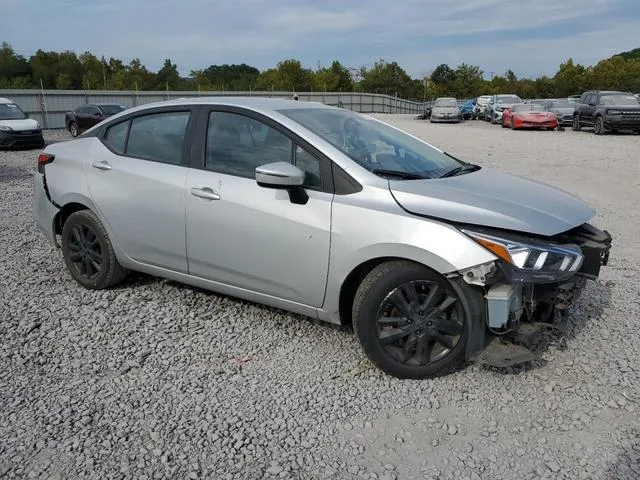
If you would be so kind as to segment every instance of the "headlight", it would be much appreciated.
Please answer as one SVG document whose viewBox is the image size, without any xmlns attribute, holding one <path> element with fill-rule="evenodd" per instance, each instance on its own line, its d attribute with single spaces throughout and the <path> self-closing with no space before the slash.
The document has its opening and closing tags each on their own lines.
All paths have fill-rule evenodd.
<svg viewBox="0 0 640 480">
<path fill-rule="evenodd" d="M 0 125 L 0 131 L 4 131 L 9 132 L 14 130 L 10 127 L 2 125 Z"/>
<path fill-rule="evenodd" d="M 461 230 L 478 243 L 501 259 L 510 271 L 515 282 L 522 283 L 553 282 L 572 276 L 581 267 L 584 257 L 581 250 L 577 245 L 569 244 L 562 245 L 515 240 L 466 230 Z"/>
<path fill-rule="evenodd" d="M 621 113 L 620 111 L 616 110 L 608 110 L 607 113 L 609 115 L 620 115 Z"/>
</svg>

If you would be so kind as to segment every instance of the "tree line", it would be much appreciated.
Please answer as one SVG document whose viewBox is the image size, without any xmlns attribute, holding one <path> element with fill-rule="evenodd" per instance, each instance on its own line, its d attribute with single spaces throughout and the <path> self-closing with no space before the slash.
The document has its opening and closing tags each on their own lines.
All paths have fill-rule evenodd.
<svg viewBox="0 0 640 480">
<path fill-rule="evenodd" d="M 330 66 L 319 66 L 315 69 L 305 68 L 299 60 L 287 59 L 268 69 L 262 71 L 245 63 L 235 64 L 212 65 L 204 69 L 192 70 L 187 77 L 181 76 L 175 63 L 168 58 L 157 72 L 151 71 L 137 57 L 128 63 L 116 58 L 100 58 L 89 52 L 78 54 L 69 50 L 62 52 L 39 50 L 28 58 L 16 53 L 9 43 L 3 42 L 0 48 L 0 88 L 29 89 L 34 88 L 88 90 L 156 90 L 247 91 L 251 90 L 304 92 L 309 91 L 382 93 L 419 101 L 444 96 L 460 98 L 473 98 L 483 94 L 514 93 L 524 98 L 566 97 L 593 88 L 640 92 L 640 48 L 619 54 L 603 60 L 592 66 L 583 66 L 570 59 L 560 65 L 555 75 L 539 77 L 535 79 L 520 78 L 511 70 L 487 80 L 480 67 L 463 63 L 455 68 L 445 64 L 438 65 L 426 78 L 413 78 L 397 63 L 381 59 L 368 66 L 348 68 L 335 59 Z"/>
</svg>

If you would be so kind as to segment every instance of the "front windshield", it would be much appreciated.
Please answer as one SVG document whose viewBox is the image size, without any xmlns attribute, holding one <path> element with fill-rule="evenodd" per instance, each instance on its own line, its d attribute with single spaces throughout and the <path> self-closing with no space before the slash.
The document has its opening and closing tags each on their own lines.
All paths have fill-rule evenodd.
<svg viewBox="0 0 640 480">
<path fill-rule="evenodd" d="M 601 98 L 601 105 L 622 106 L 636 106 L 640 105 L 637 98 L 633 95 L 616 94 L 618 95 L 603 95 Z"/>
<path fill-rule="evenodd" d="M 496 102 L 500 104 L 501 103 L 520 103 L 521 101 L 520 97 L 514 96 L 501 96 L 496 98 Z"/>
<path fill-rule="evenodd" d="M 107 115 L 114 115 L 126 109 L 127 108 L 121 105 L 102 105 L 101 108 L 103 112 Z"/>
<path fill-rule="evenodd" d="M 11 120 L 26 119 L 27 115 L 14 103 L 0 103 L 0 120 Z"/>
<path fill-rule="evenodd" d="M 457 107 L 458 105 L 456 99 L 441 98 L 436 100 L 434 106 L 437 107 Z"/>
<path fill-rule="evenodd" d="M 544 108 L 540 105 L 536 104 L 524 104 L 520 105 L 515 105 L 512 107 L 512 111 L 516 112 L 537 111 L 542 111 L 543 109 Z"/>
<path fill-rule="evenodd" d="M 293 120 L 334 146 L 360 165 L 370 171 L 384 170 L 403 174 L 408 178 L 436 178 L 455 168 L 460 167 L 462 163 L 431 146 L 403 132 L 376 120 L 358 113 L 342 109 L 312 108 L 279 110 L 282 114 Z"/>
<path fill-rule="evenodd" d="M 482 105 L 486 105 L 490 101 L 491 97 L 478 97 L 477 102 L 477 104 Z"/>
</svg>

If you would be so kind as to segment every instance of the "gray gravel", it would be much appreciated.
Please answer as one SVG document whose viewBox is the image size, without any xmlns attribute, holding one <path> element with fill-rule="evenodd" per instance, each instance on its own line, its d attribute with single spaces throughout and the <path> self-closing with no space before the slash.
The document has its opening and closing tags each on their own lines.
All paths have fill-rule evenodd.
<svg viewBox="0 0 640 480">
<path fill-rule="evenodd" d="M 597 284 L 590 284 L 565 331 L 550 336 L 543 363 L 523 369 L 500 371 L 474 365 L 446 377 L 428 381 L 401 381 L 385 376 L 369 365 L 350 332 L 300 317 L 142 275 L 133 275 L 125 285 L 110 291 L 90 292 L 75 284 L 64 269 L 61 254 L 47 245 L 33 225 L 31 181 L 37 151 L 0 153 L 0 478 L 137 478 L 209 478 L 532 479 L 623 479 L 640 477 L 639 259 L 640 135 L 595 137 L 591 132 L 513 132 L 476 121 L 458 125 L 434 125 L 405 116 L 381 116 L 458 156 L 558 185 L 588 200 L 600 211 L 595 223 L 610 230 L 615 242 L 610 264 Z M 50 141 L 67 137 L 64 133 L 48 133 Z"/>
</svg>

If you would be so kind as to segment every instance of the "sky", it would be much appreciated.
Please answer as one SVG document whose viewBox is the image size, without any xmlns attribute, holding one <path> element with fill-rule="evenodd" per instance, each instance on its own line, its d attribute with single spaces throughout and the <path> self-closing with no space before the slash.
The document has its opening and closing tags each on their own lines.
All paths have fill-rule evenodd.
<svg viewBox="0 0 640 480">
<path fill-rule="evenodd" d="M 640 47 L 640 0 L 268 0 L 0 0 L 0 41 L 7 41 L 18 53 L 27 57 L 37 50 L 71 50 L 121 58 L 127 62 L 136 57 L 156 72 L 169 57 L 182 74 L 214 64 L 247 63 L 263 70 L 287 58 L 298 58 L 306 67 L 328 66 L 335 58 L 348 67 L 370 66 L 377 60 L 396 61 L 413 77 L 420 78 L 443 62 L 453 67 L 463 63 L 480 66 L 487 78 L 511 69 L 520 77 L 534 78 L 543 74 L 554 75 L 560 64 L 570 58 L 584 65 L 591 65 L 616 53 Z"/>
</svg>

